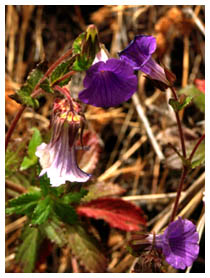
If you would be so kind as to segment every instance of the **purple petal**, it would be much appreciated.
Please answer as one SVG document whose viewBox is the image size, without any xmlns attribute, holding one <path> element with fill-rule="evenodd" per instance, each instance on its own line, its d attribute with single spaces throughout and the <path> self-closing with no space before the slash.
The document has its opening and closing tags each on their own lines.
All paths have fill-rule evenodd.
<svg viewBox="0 0 210 278">
<path fill-rule="evenodd" d="M 167 262 L 175 268 L 180 269 L 184 269 L 188 266 L 192 265 L 192 264 L 197 257 L 199 252 L 199 248 L 198 241 L 199 237 L 196 230 L 196 226 L 190 221 L 186 219 L 182 220 L 180 217 L 179 219 L 169 224 L 168 229 L 167 227 L 162 237 L 162 250 Z"/>
<path fill-rule="evenodd" d="M 145 65 L 150 58 L 152 53 L 155 51 L 156 47 L 156 40 L 153 36 L 149 36 L 140 35 L 135 37 L 133 41 L 122 51 L 119 53 L 120 59 L 124 60 L 130 64 L 134 69 L 134 70 L 138 70 Z"/>
<path fill-rule="evenodd" d="M 79 99 L 85 103 L 93 105 L 99 107 L 109 107 L 116 106 L 129 99 L 137 89 L 137 77 L 133 74 L 133 70 L 131 66 L 125 62 L 117 59 L 109 59 L 106 63 L 100 62 L 92 66 L 87 72 L 87 74 L 84 80 L 84 86 L 87 88 L 80 92 Z"/>
</svg>

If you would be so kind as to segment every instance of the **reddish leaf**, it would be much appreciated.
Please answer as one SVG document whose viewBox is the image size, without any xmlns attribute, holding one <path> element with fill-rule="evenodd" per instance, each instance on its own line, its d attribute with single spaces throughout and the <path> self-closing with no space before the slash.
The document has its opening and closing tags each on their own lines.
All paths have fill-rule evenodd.
<svg viewBox="0 0 210 278">
<path fill-rule="evenodd" d="M 205 93 L 205 80 L 197 79 L 195 79 L 195 85 L 197 88 L 198 89 L 202 92 Z"/>
<path fill-rule="evenodd" d="M 129 231 L 136 231 L 141 229 L 140 225 L 146 225 L 146 221 L 142 210 L 138 207 L 130 203 L 120 199 L 114 198 L 99 198 L 83 205 L 80 205 L 77 209 L 78 214 L 97 219 L 102 219 L 106 221 L 113 227 L 118 228 L 122 230 Z"/>
</svg>

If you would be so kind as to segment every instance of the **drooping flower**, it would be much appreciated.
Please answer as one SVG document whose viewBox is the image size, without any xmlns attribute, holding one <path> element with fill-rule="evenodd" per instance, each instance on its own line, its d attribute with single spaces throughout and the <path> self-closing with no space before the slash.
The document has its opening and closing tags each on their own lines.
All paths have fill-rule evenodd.
<svg viewBox="0 0 210 278">
<path fill-rule="evenodd" d="M 199 246 L 198 242 L 199 238 L 198 232 L 196 230 L 196 226 L 190 221 L 186 219 L 179 217 L 178 220 L 171 222 L 165 230 L 163 234 L 156 234 L 158 235 L 151 234 L 139 235 L 137 234 L 132 236 L 132 241 L 130 245 L 134 253 L 132 254 L 137 254 L 139 257 L 144 250 L 151 250 L 155 248 L 162 251 L 166 261 L 172 266 L 177 269 L 184 269 L 189 266 L 191 266 L 196 259 L 198 255 L 199 251 Z"/>
<path fill-rule="evenodd" d="M 92 65 L 87 71 L 86 76 L 84 80 L 84 85 L 85 89 L 79 93 L 79 98 L 82 102 L 93 105 L 97 107 L 111 107 L 119 105 L 123 102 L 131 98 L 131 97 L 137 89 L 137 78 L 133 72 L 132 68 L 127 62 L 112 58 L 105 61 L 100 61 Z"/>
<path fill-rule="evenodd" d="M 43 169 L 41 170 L 40 177 L 46 173 L 50 179 L 52 186 L 58 186 L 65 183 L 66 181 L 75 182 L 86 182 L 90 177 L 90 175 L 86 173 L 79 168 L 77 164 L 74 144 L 81 124 L 81 117 L 78 113 L 79 111 L 79 107 L 77 103 L 72 100 L 70 104 L 68 99 L 57 99 L 54 104 L 53 112 L 52 117 L 52 136 L 49 144 L 42 143 L 41 145 L 37 147 L 36 154 L 39 158 L 40 163 Z"/>
<path fill-rule="evenodd" d="M 170 85 L 170 79 L 174 79 L 175 77 L 174 75 L 167 70 L 162 68 L 152 57 L 152 55 L 156 49 L 156 40 L 153 36 L 139 35 L 134 37 L 134 39 L 124 50 L 119 53 L 120 59 L 125 61 L 129 63 L 133 68 L 135 70 L 140 70 L 146 74 L 147 74 L 149 78 L 157 82 L 157 81 L 162 83 L 162 85 L 166 87 Z"/>
</svg>

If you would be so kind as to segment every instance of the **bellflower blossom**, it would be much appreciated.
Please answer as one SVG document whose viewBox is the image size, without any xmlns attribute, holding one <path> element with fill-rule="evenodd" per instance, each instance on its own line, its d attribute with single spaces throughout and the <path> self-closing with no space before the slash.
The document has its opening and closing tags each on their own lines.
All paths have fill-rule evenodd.
<svg viewBox="0 0 210 278">
<path fill-rule="evenodd" d="M 163 234 L 159 234 L 155 235 L 151 234 L 147 235 L 134 235 L 133 239 L 136 240 L 130 245 L 135 252 L 144 248 L 144 245 L 147 249 L 151 249 L 151 245 L 152 246 L 162 251 L 166 261 L 172 266 L 177 269 L 184 269 L 189 266 L 191 266 L 196 259 L 199 253 L 199 246 L 198 242 L 199 238 L 198 232 L 196 230 L 196 226 L 190 221 L 186 219 L 179 217 L 178 220 L 171 222 L 165 230 Z"/>
<path fill-rule="evenodd" d="M 44 175 L 46 172 L 51 181 L 52 186 L 58 186 L 65 183 L 66 181 L 75 182 L 86 182 L 90 177 L 90 175 L 84 172 L 78 167 L 75 154 L 75 149 L 74 145 L 80 126 L 81 116 L 77 113 L 79 110 L 79 106 L 72 99 L 70 104 L 68 99 L 57 99 L 54 104 L 53 112 L 52 117 L 52 136 L 49 144 L 42 143 L 41 145 L 37 147 L 36 154 L 39 158 L 42 169 L 40 176 Z"/>
<path fill-rule="evenodd" d="M 164 69 L 152 58 L 152 55 L 156 49 L 156 40 L 153 36 L 139 35 L 134 37 L 134 39 L 124 50 L 119 53 L 120 59 L 125 61 L 129 63 L 133 68 L 135 70 L 140 70 L 146 74 L 153 80 L 161 82 L 167 86 L 170 85 L 168 80 L 167 79 Z"/>
<path fill-rule="evenodd" d="M 131 97 L 137 89 L 137 78 L 133 72 L 133 68 L 126 62 L 114 58 L 108 59 L 104 53 L 99 53 L 95 60 L 93 64 L 87 71 L 86 76 L 83 82 L 85 89 L 79 93 L 79 99 L 83 102 L 98 107 L 111 107 L 119 105 L 123 102 L 131 98 Z"/>
</svg>

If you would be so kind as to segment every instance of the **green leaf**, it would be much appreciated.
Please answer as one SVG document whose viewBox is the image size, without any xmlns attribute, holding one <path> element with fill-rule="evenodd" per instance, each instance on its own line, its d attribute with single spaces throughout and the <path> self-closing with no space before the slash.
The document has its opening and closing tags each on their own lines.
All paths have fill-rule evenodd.
<svg viewBox="0 0 210 278">
<path fill-rule="evenodd" d="M 81 260 L 85 268 L 90 272 L 102 273 L 105 272 L 107 262 L 103 252 L 102 253 L 98 247 L 98 242 L 91 235 L 87 234 L 87 233 L 83 227 L 79 225 L 76 226 L 70 226 L 68 230 L 69 230 L 69 244 L 71 248 L 74 255 Z"/>
<path fill-rule="evenodd" d="M 19 169 L 21 161 L 22 160 L 20 154 L 19 156 L 19 152 L 25 148 L 25 143 L 20 143 L 15 149 L 15 150 L 10 149 L 10 145 L 8 148 L 6 152 L 5 163 L 6 178 L 11 177 L 9 176 L 14 177 L 14 173 L 16 174 Z"/>
<path fill-rule="evenodd" d="M 21 165 L 20 170 L 25 170 L 32 166 L 36 164 L 38 160 L 37 156 L 35 154 L 37 147 L 41 144 L 42 140 L 41 134 L 37 128 L 33 128 L 34 132 L 32 137 L 29 143 L 28 149 L 27 154 L 28 152 L 28 156 L 25 156 Z"/>
<path fill-rule="evenodd" d="M 31 107 L 35 109 L 39 107 L 39 103 L 37 99 L 32 98 L 30 95 L 31 93 L 28 87 L 27 86 L 23 86 L 14 94 L 9 96 L 10 98 L 14 100 L 18 103 Z"/>
<path fill-rule="evenodd" d="M 35 158 L 30 158 L 26 156 L 26 158 L 25 156 L 21 164 L 20 171 L 21 171 L 25 170 L 29 168 L 37 163 L 37 157 Z"/>
<path fill-rule="evenodd" d="M 180 110 L 187 106 L 192 100 L 193 98 L 193 96 L 187 96 L 181 104 L 181 106 Z"/>
<path fill-rule="evenodd" d="M 94 58 L 89 58 L 85 56 L 78 56 L 76 60 L 73 65 L 72 69 L 75 71 L 84 71 L 88 70 L 91 65 L 92 65 Z"/>
<path fill-rule="evenodd" d="M 65 185 L 61 185 L 57 187 L 50 187 L 50 193 L 57 197 L 61 197 L 59 196 L 64 193 L 65 189 Z"/>
<path fill-rule="evenodd" d="M 179 91 L 179 94 L 184 94 L 184 95 L 193 97 L 193 101 L 199 110 L 204 113 L 205 111 L 205 95 L 193 85 L 189 85 Z"/>
<path fill-rule="evenodd" d="M 54 210 L 56 214 L 62 221 L 71 225 L 76 223 L 78 218 L 77 219 L 77 214 L 74 208 L 69 205 L 62 203 L 55 202 L 54 205 Z"/>
<path fill-rule="evenodd" d="M 51 82 L 51 86 L 61 78 L 67 73 L 69 72 L 69 68 L 72 62 L 70 59 L 69 61 L 61 63 L 57 68 L 56 66 L 56 69 L 52 72 L 51 79 L 50 84 Z M 59 84 L 60 86 L 60 83 Z"/>
<path fill-rule="evenodd" d="M 46 78 L 40 85 L 41 88 L 48 93 L 53 93 L 54 92 L 52 88 L 50 87 L 50 83 L 48 78 Z"/>
<path fill-rule="evenodd" d="M 85 32 L 79 35 L 73 43 L 73 52 L 78 55 L 75 62 L 74 63 L 72 69 L 76 71 L 86 71 L 92 64 L 96 54 L 98 53 L 100 49 L 99 45 L 98 32 L 97 28 L 93 25 L 90 25 Z"/>
<path fill-rule="evenodd" d="M 39 107 L 39 103 L 38 100 L 31 97 L 31 94 L 35 88 L 35 87 L 44 75 L 43 70 L 43 63 L 40 63 L 36 68 L 32 70 L 27 79 L 25 84 L 16 92 L 16 94 L 11 96 L 11 98 L 24 105 L 29 106 L 33 108 L 37 108 Z"/>
<path fill-rule="evenodd" d="M 18 197 L 11 200 L 9 200 L 8 205 L 9 207 L 6 208 L 6 214 L 14 214 L 12 213 L 19 214 L 27 214 L 32 212 L 36 206 L 38 201 L 41 197 L 41 192 L 32 192 L 34 193 L 29 193 L 23 194 Z"/>
<path fill-rule="evenodd" d="M 179 111 L 183 109 L 185 107 L 192 101 L 193 97 L 191 96 L 187 96 L 184 100 L 183 102 L 176 101 L 175 99 L 169 99 L 169 104 L 173 107 L 174 111 L 178 112 Z"/>
<path fill-rule="evenodd" d="M 33 270 L 35 266 L 37 256 L 37 252 L 40 245 L 41 240 L 40 233 L 38 229 L 33 227 L 27 227 L 23 234 L 23 238 L 24 238 L 22 243 L 18 249 L 16 256 L 16 259 L 18 263 L 22 266 L 23 270 L 23 272 L 27 273 L 31 273 Z"/>
<path fill-rule="evenodd" d="M 198 166 L 204 165 L 205 161 L 205 141 L 202 141 L 202 142 L 199 146 L 194 155 L 191 163 L 193 165 L 191 166 L 192 168 L 193 169 Z"/>
<path fill-rule="evenodd" d="M 27 193 L 23 194 L 18 197 L 8 201 L 9 206 L 12 207 L 18 206 L 20 205 L 24 205 L 34 201 L 38 201 L 41 197 L 41 193 L 39 192 L 30 192 L 32 193 Z"/>
<path fill-rule="evenodd" d="M 6 208 L 5 210 L 6 214 L 10 215 L 13 214 L 30 215 L 31 215 L 31 214 L 36 206 L 37 205 L 37 201 L 35 201 L 28 203 L 29 204 L 15 206 L 15 207 Z"/>
<path fill-rule="evenodd" d="M 72 192 L 67 194 L 62 198 L 62 202 L 66 204 L 75 203 L 79 203 L 82 197 L 83 198 L 88 192 L 88 191 L 84 189 L 80 189 L 82 190 L 79 192 Z"/>
<path fill-rule="evenodd" d="M 43 196 L 47 196 L 48 192 L 49 194 L 50 188 L 50 180 L 47 176 L 47 174 L 46 174 L 42 176 L 41 176 L 39 180 L 40 182 L 40 186 Z"/>
<path fill-rule="evenodd" d="M 80 54 L 82 49 L 82 43 L 85 38 L 85 34 L 86 36 L 85 32 L 84 32 L 80 34 L 74 41 L 72 46 L 74 54 Z"/>
<path fill-rule="evenodd" d="M 44 199 L 39 201 L 39 202 L 34 210 L 32 215 L 32 219 L 31 223 L 39 225 L 45 222 L 48 218 L 52 210 L 52 202 L 49 196 L 48 196 Z"/>
<path fill-rule="evenodd" d="M 66 244 L 67 240 L 66 234 L 63 228 L 62 227 L 63 224 L 57 219 L 54 217 L 53 219 L 49 220 L 40 226 L 41 231 L 42 231 L 47 238 L 51 240 L 51 242 L 55 243 L 60 247 L 61 247 Z"/>
<path fill-rule="evenodd" d="M 31 157 L 31 158 L 35 156 L 35 154 L 37 146 L 39 146 L 41 144 L 42 140 L 41 134 L 40 133 L 38 129 L 37 128 L 33 128 L 34 132 L 32 138 L 29 143 L 28 152 L 29 157 Z"/>
</svg>

